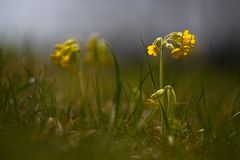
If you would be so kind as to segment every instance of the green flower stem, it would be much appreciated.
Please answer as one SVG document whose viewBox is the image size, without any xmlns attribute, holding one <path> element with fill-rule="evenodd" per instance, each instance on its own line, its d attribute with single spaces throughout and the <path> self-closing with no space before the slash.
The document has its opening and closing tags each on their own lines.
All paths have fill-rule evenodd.
<svg viewBox="0 0 240 160">
<path fill-rule="evenodd" d="M 163 89 L 163 46 L 161 45 L 160 51 L 160 55 L 159 58 L 160 56 L 159 63 L 159 82 L 160 86 L 159 84 L 160 89 Z"/>
<path fill-rule="evenodd" d="M 159 63 L 159 88 L 162 89 L 163 89 L 163 73 L 164 57 L 163 50 L 163 46 L 161 43 L 160 51 L 159 55 L 160 54 L 159 58 L 160 56 Z M 164 117 L 165 112 L 164 109 L 164 96 L 162 97 L 160 97 L 160 101 L 161 115 L 161 124 L 163 125 L 165 121 L 166 128 L 168 125 L 167 126 L 167 121 Z M 161 134 L 163 134 L 163 130 L 162 129 Z"/>
</svg>

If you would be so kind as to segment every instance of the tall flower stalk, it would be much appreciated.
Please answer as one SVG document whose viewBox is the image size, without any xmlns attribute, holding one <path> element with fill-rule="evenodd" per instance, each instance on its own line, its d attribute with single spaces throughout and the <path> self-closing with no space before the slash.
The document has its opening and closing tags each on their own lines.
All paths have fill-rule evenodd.
<svg viewBox="0 0 240 160">
<path fill-rule="evenodd" d="M 77 82 L 79 86 L 79 91 L 81 96 L 82 96 L 83 90 L 82 65 L 80 59 L 80 51 L 81 51 L 80 47 L 78 43 L 75 39 L 69 39 L 64 42 L 59 44 L 57 44 L 55 46 L 55 52 L 51 55 L 50 56 L 51 61 L 55 63 L 62 68 L 66 70 L 70 73 L 71 73 L 71 80 L 70 95 L 71 98 L 69 99 L 72 99 L 71 93 L 72 91 L 75 87 L 71 85 L 73 85 L 73 77 L 76 77 Z"/>
<path fill-rule="evenodd" d="M 159 56 L 159 90 L 152 94 L 150 100 L 156 102 L 155 104 L 159 104 L 161 108 L 161 125 L 165 119 L 166 128 L 169 128 L 168 124 L 172 124 L 174 115 L 174 110 L 173 106 L 176 102 L 176 96 L 175 92 L 171 86 L 169 85 L 165 87 L 164 86 L 163 69 L 164 65 L 164 47 L 165 47 L 171 50 L 170 51 L 172 58 L 177 59 L 184 56 L 188 55 L 194 46 L 195 42 L 195 37 L 192 33 L 191 35 L 188 30 L 184 30 L 183 32 L 173 32 L 165 36 L 164 38 L 160 37 L 156 38 L 152 44 L 148 46 L 148 54 L 151 56 Z M 167 99 L 167 107 L 165 107 L 165 101 L 164 103 L 165 96 Z"/>
<path fill-rule="evenodd" d="M 160 84 L 159 85 L 160 89 L 163 88 L 163 71 L 164 59 L 163 50 L 163 46 L 161 46 L 160 49 L 160 54 L 159 58 L 160 56 L 159 63 L 159 82 Z"/>
</svg>

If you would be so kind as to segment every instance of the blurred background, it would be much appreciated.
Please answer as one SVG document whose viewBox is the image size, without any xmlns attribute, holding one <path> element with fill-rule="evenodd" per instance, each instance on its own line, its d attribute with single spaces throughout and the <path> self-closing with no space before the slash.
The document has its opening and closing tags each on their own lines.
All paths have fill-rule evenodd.
<svg viewBox="0 0 240 160">
<path fill-rule="evenodd" d="M 68 38 L 74 37 L 84 44 L 90 35 L 97 32 L 100 36 L 108 41 L 116 52 L 120 55 L 128 55 L 132 57 L 137 57 L 142 50 L 141 39 L 143 39 L 146 44 L 150 44 L 156 37 L 161 36 L 173 31 L 181 31 L 186 28 L 196 35 L 197 41 L 197 53 L 210 57 L 221 64 L 234 62 L 238 63 L 238 59 L 240 50 L 239 44 L 240 40 L 240 1 L 238 0 L 180 0 L 83 0 L 43 0 L 39 1 L 25 0 L 0 0 L 0 45 L 13 44 L 19 47 L 25 46 L 31 44 L 31 47 L 38 49 L 38 53 L 47 53 L 53 51 L 53 45 Z"/>
</svg>

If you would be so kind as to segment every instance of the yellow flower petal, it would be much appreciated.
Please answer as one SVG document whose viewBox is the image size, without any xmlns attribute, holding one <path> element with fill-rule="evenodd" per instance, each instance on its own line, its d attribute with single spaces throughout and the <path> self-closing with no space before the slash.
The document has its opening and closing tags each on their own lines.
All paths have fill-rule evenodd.
<svg viewBox="0 0 240 160">
<path fill-rule="evenodd" d="M 189 32 L 189 30 L 185 29 L 183 33 L 184 34 L 188 34 Z"/>
<path fill-rule="evenodd" d="M 189 34 L 189 30 L 184 30 L 182 37 L 182 40 L 183 44 L 188 45 L 192 45 L 193 46 L 195 42 L 195 36 L 193 34 Z"/>
<path fill-rule="evenodd" d="M 69 66 L 68 65 L 70 61 L 70 56 L 68 54 L 67 56 L 63 56 L 60 62 L 60 63 L 62 66 L 63 67 Z"/>
<path fill-rule="evenodd" d="M 172 53 L 178 52 L 182 49 L 178 48 L 176 48 L 172 50 Z"/>
<path fill-rule="evenodd" d="M 160 50 L 156 45 L 152 45 L 148 46 L 148 54 L 150 55 L 157 56 L 159 54 Z"/>
</svg>

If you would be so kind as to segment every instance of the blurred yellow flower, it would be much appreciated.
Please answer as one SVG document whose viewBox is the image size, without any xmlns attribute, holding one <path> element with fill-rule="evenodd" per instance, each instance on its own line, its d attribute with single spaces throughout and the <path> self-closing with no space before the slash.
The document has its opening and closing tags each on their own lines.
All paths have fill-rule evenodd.
<svg viewBox="0 0 240 160">
<path fill-rule="evenodd" d="M 156 45 L 152 45 L 148 46 L 148 54 L 153 56 L 157 56 L 159 54 L 160 50 Z"/>
<path fill-rule="evenodd" d="M 56 62 L 60 59 L 61 55 L 61 52 L 57 51 L 56 50 L 55 54 L 54 54 L 50 56 L 51 60 L 51 61 Z"/>
<path fill-rule="evenodd" d="M 95 34 L 91 36 L 87 44 L 87 53 L 86 53 L 84 61 L 89 64 L 91 64 L 103 66 L 111 66 L 113 62 L 110 53 L 109 49 L 106 44 L 104 40 L 99 38 L 99 37 Z"/>
<path fill-rule="evenodd" d="M 55 45 L 55 53 L 52 55 L 50 55 L 51 60 L 54 62 L 55 62 L 59 61 L 62 55 L 62 52 L 61 51 L 63 47 L 64 46 L 60 44 L 56 44 L 58 45 Z"/>
<path fill-rule="evenodd" d="M 60 63 L 62 66 L 63 67 L 65 68 L 68 67 L 68 66 L 70 62 L 70 57 L 71 59 L 70 55 L 64 55 L 66 56 L 62 56 Z"/>
<path fill-rule="evenodd" d="M 78 64 L 78 60 L 80 49 L 79 45 L 78 44 L 75 39 L 70 39 L 66 41 L 62 44 L 59 44 L 55 45 L 55 53 L 50 56 L 51 60 L 56 63 L 60 65 L 62 67 L 67 69 L 72 72 L 77 64 Z"/>
</svg>

